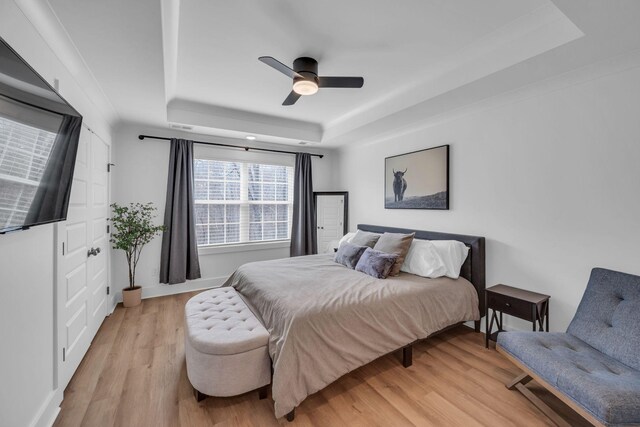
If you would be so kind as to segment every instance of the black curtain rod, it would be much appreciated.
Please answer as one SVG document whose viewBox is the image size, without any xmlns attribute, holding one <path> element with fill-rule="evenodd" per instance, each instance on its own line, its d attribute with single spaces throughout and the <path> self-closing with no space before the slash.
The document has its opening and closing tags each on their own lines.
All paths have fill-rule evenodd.
<svg viewBox="0 0 640 427">
<path fill-rule="evenodd" d="M 232 148 L 240 148 L 246 151 L 253 150 L 269 152 L 288 154 L 298 154 L 298 152 L 279 150 L 263 148 L 259 148 L 237 145 L 210 142 L 198 141 L 193 141 L 194 143 L 199 144 L 215 146 L 227 147 Z M 137 137 L 141 140 L 144 140 L 145 138 L 161 140 L 171 140 L 174 138 L 143 135 L 142 134 Z M 323 158 L 323 154 L 318 154 L 308 153 L 312 156 Z"/>
</svg>

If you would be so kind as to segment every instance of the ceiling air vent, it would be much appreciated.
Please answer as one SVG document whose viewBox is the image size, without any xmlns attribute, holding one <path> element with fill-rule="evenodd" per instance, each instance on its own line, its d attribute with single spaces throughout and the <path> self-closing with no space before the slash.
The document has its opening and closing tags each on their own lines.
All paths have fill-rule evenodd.
<svg viewBox="0 0 640 427">
<path fill-rule="evenodd" d="M 191 130 L 194 128 L 191 126 L 176 124 L 170 124 L 169 127 L 174 129 L 187 130 Z"/>
</svg>

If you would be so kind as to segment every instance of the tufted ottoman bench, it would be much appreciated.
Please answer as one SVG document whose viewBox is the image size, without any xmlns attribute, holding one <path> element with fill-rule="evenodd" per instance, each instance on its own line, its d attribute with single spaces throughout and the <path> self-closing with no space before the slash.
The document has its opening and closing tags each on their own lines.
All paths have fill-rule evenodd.
<svg viewBox="0 0 640 427">
<path fill-rule="evenodd" d="M 237 395 L 260 388 L 259 394 L 261 399 L 266 397 L 267 386 L 271 379 L 271 362 L 268 350 L 268 332 L 247 306 L 235 289 L 227 287 L 205 291 L 191 298 L 185 305 L 185 351 L 188 377 L 193 387 L 198 402 L 208 396 L 224 397 Z"/>
</svg>

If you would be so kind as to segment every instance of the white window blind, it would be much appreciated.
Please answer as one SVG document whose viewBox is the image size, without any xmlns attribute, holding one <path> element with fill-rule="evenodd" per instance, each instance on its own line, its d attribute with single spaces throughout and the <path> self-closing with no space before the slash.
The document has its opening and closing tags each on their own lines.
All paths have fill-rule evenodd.
<svg viewBox="0 0 640 427">
<path fill-rule="evenodd" d="M 194 192 L 196 216 L 196 230 L 198 245 L 203 246 L 283 240 L 290 239 L 292 202 L 293 194 L 293 168 L 288 166 L 274 165 L 246 162 L 198 159 L 194 160 Z"/>
<path fill-rule="evenodd" d="M 32 127 L 0 116 L 0 226 L 19 225 L 23 223 L 41 180 L 52 148 L 55 141 L 56 133 Z"/>
</svg>

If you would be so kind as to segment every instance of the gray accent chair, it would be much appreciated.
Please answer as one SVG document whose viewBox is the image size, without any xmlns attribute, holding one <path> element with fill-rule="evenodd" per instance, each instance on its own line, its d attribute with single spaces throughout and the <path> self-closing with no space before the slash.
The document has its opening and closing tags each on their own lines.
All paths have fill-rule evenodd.
<svg viewBox="0 0 640 427">
<path fill-rule="evenodd" d="M 498 334 L 497 349 L 524 372 L 513 380 L 507 387 L 519 390 L 558 425 L 569 425 L 524 386 L 533 378 L 593 424 L 600 426 L 625 426 L 640 425 L 640 276 L 632 275 L 596 267 L 592 272 L 586 289 L 575 316 L 565 333 L 523 332 L 510 332 Z"/>
</svg>

